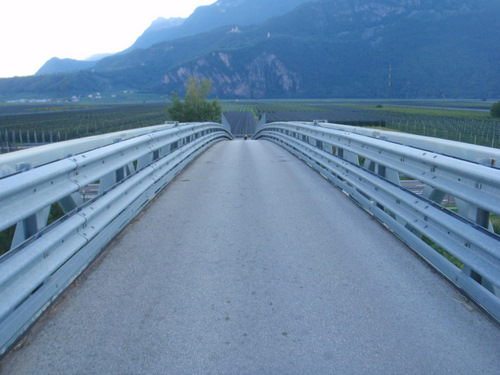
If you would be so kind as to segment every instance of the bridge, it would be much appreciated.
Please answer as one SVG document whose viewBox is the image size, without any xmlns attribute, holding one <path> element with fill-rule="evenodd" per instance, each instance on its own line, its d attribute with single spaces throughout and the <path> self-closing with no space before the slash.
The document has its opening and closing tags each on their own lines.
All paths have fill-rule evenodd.
<svg viewBox="0 0 500 375">
<path fill-rule="evenodd" d="M 499 150 L 390 132 L 317 122 L 311 123 L 261 123 L 252 140 L 234 139 L 228 127 L 218 124 L 170 124 L 55 144 L 5 155 L 0 158 L 0 230 L 14 228 L 9 251 L 0 257 L 0 374 L 189 373 L 329 373 L 370 374 L 465 373 L 497 374 L 500 368 L 500 237 L 494 233 L 490 218 L 500 214 Z M 400 181 L 415 181 L 424 187 L 420 194 L 407 188 Z M 57 204 L 64 214 L 52 223 L 48 219 Z M 97 188 L 95 198 L 83 195 L 89 185 Z M 452 197 L 457 206 L 447 207 L 445 197 Z"/>
</svg>

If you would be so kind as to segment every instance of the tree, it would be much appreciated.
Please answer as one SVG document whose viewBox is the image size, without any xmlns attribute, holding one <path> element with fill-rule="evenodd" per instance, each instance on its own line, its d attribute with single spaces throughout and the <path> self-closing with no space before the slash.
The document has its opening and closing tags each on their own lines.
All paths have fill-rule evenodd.
<svg viewBox="0 0 500 375">
<path fill-rule="evenodd" d="M 196 77 L 190 77 L 186 84 L 186 93 L 183 103 L 176 92 L 172 92 L 171 98 L 172 104 L 169 106 L 168 111 L 170 118 L 175 121 L 184 122 L 221 122 L 222 107 L 218 99 L 207 101 L 207 97 L 211 89 L 211 81 L 205 78 L 200 83 Z"/>
<path fill-rule="evenodd" d="M 500 118 L 500 100 L 492 105 L 490 109 L 490 113 L 493 118 Z"/>
</svg>

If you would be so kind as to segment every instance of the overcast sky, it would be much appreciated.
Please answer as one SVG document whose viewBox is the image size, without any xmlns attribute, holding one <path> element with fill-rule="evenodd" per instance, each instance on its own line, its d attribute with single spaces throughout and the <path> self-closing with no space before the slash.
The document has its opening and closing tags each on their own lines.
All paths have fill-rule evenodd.
<svg viewBox="0 0 500 375">
<path fill-rule="evenodd" d="M 197 6 L 212 4 L 217 0 L 46 0 L 2 0 L 0 6 L 0 77 L 32 75 L 51 57 L 83 59 L 95 54 L 119 52 L 129 47 L 157 17 L 188 17 Z"/>
</svg>

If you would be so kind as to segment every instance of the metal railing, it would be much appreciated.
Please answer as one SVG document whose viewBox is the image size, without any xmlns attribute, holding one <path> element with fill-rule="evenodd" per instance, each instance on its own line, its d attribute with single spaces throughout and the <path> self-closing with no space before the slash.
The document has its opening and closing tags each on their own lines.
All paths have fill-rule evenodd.
<svg viewBox="0 0 500 375">
<path fill-rule="evenodd" d="M 229 130 L 219 124 L 210 123 L 184 124 L 173 123 L 164 125 L 80 139 L 17 152 L 0 156 L 0 232 L 10 228 L 15 228 L 9 251 L 0 257 L 0 356 L 4 353 L 27 329 L 48 306 L 89 264 L 101 251 L 175 176 L 182 168 L 216 142 L 233 138 Z M 56 204 L 62 208 L 63 216 L 48 226 L 49 213 Z M 87 202 L 83 196 L 86 187 L 98 185 L 98 195 Z"/>
<path fill-rule="evenodd" d="M 500 215 L 500 171 L 496 162 L 500 159 L 500 150 L 437 139 L 315 121 L 314 123 L 261 123 L 253 139 L 265 139 L 276 143 L 305 161 L 377 219 L 419 254 L 423 258 L 500 322 L 500 236 L 494 232 L 490 218 L 491 214 Z M 412 179 L 425 187 L 421 196 L 403 188 L 400 183 L 402 179 L 407 180 Z M 457 207 L 442 204 L 445 196 L 454 198 Z"/>
</svg>

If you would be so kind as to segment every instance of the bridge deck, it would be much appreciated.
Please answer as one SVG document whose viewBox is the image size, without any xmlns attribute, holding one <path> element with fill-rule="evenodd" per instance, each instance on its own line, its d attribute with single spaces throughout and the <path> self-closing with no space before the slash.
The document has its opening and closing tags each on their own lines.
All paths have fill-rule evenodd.
<svg viewBox="0 0 500 375">
<path fill-rule="evenodd" d="M 498 374 L 500 367 L 500 329 L 429 268 L 386 230 L 309 167 L 277 146 L 263 141 L 235 141 L 218 143 L 187 168 L 141 216 L 126 229 L 78 281 L 35 326 L 20 347 L 1 360 L 1 374 L 124 374 L 211 373 L 294 374 L 317 373 L 373 374 L 377 373 L 412 374 Z"/>
</svg>

